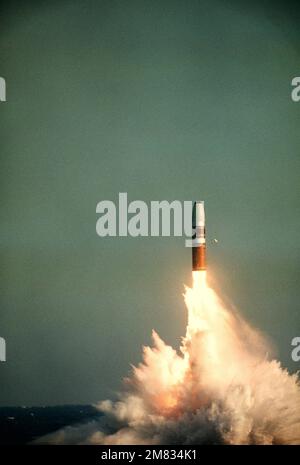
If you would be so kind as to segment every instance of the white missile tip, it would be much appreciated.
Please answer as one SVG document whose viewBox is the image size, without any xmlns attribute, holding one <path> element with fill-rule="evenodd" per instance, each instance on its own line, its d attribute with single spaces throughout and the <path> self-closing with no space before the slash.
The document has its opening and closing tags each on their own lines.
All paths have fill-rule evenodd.
<svg viewBox="0 0 300 465">
<path fill-rule="evenodd" d="M 205 214 L 204 205 L 204 201 L 197 201 L 195 202 L 196 214 L 196 225 L 199 226 L 204 226 L 205 224 Z"/>
</svg>

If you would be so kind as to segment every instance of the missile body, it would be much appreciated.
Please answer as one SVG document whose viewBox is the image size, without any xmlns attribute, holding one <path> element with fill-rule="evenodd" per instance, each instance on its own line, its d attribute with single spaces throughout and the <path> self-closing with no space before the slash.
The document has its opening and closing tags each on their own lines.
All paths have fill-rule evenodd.
<svg viewBox="0 0 300 465">
<path fill-rule="evenodd" d="M 205 226 L 205 222 L 204 201 L 196 201 L 193 206 L 192 223 L 193 228 L 194 232 L 193 240 L 192 255 L 192 270 L 195 271 L 206 270 L 206 249 Z"/>
</svg>

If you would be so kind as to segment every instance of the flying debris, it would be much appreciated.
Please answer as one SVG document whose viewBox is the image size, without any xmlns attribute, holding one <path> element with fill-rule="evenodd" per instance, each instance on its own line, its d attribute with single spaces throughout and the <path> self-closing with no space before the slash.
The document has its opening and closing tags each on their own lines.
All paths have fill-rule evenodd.
<svg viewBox="0 0 300 465">
<path fill-rule="evenodd" d="M 206 249 L 205 226 L 205 220 L 204 201 L 196 201 L 193 206 L 192 221 L 193 230 L 195 231 L 195 236 L 193 237 L 192 258 L 192 271 L 201 271 L 206 269 Z"/>
</svg>

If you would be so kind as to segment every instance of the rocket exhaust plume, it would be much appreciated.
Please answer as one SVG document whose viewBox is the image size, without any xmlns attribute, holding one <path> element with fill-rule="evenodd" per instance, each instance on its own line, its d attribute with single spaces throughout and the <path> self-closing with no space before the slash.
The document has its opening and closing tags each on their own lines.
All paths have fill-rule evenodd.
<svg viewBox="0 0 300 465">
<path fill-rule="evenodd" d="M 188 313 L 186 334 L 182 341 L 179 353 L 164 342 L 153 330 L 153 347 L 143 347 L 143 362 L 133 369 L 130 377 L 126 379 L 124 389 L 115 402 L 108 400 L 99 403 L 98 408 L 103 414 L 100 420 L 76 427 L 69 427 L 40 439 L 38 443 L 71 444 L 144 444 L 153 445 L 238 444 L 300 444 L 300 386 L 297 374 L 291 375 L 281 367 L 279 361 L 267 359 L 270 348 L 260 333 L 252 328 L 234 311 L 224 305 L 216 293 L 207 285 L 205 266 L 205 223 L 203 203 L 197 201 L 193 209 L 199 212 L 195 225 L 198 230 L 199 245 L 193 248 L 193 287 L 186 287 L 184 297 Z"/>
</svg>

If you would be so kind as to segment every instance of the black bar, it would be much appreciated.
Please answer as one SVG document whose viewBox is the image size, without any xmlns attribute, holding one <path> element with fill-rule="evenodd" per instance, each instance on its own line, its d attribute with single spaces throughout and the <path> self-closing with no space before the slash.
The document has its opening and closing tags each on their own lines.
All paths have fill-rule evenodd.
<svg viewBox="0 0 300 465">
<path fill-rule="evenodd" d="M 84 465 L 89 465 L 114 462 L 131 463 L 155 463 L 162 462 L 198 463 L 210 465 L 214 460 L 235 460 L 240 463 L 240 460 L 268 459 L 269 460 L 287 460 L 291 453 L 299 454 L 300 450 L 299 446 L 188 446 L 114 446 L 91 445 L 71 446 L 66 445 L 54 446 L 42 445 L 44 446 L 33 446 L 2 446 L 0 449 L 0 456 L 6 457 L 7 463 L 14 463 L 14 461 L 20 463 L 43 464 L 46 462 L 55 465 L 65 461 L 68 463 L 73 460 Z"/>
</svg>

